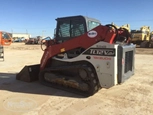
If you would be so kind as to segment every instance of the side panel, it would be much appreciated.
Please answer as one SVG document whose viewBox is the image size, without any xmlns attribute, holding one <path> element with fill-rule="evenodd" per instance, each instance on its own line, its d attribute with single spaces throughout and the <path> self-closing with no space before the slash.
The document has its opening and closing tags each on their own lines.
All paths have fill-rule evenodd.
<svg viewBox="0 0 153 115">
<path fill-rule="evenodd" d="M 97 73 L 101 87 L 105 88 L 109 88 L 117 84 L 118 80 L 117 82 L 117 52 L 118 54 L 117 46 L 119 45 L 109 44 L 105 43 L 106 47 L 106 50 L 107 48 L 109 52 L 109 49 L 114 49 L 114 55 L 106 56 L 102 56 L 100 57 L 105 59 L 103 60 L 97 60 L 98 63 L 97 65 L 95 65 L 96 68 L 97 66 L 98 65 L 100 66 L 100 71 L 97 71 Z M 96 62 L 93 62 L 93 66 L 94 64 Z M 96 61 L 95 59 L 94 61 Z"/>
</svg>

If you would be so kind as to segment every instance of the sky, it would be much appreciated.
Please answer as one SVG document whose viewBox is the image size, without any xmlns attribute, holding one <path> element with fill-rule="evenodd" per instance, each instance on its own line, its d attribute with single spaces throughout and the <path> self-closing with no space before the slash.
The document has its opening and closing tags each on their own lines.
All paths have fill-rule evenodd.
<svg viewBox="0 0 153 115">
<path fill-rule="evenodd" d="M 114 22 L 116 25 L 121 26 L 125 24 L 130 24 L 130 28 L 133 29 L 138 29 L 142 26 L 147 25 L 145 26 L 150 26 L 152 31 L 153 31 L 153 0 L 0 0 L 1 5 L 0 10 L 1 15 L 0 18 L 0 30 L 15 33 L 28 33 L 32 35 L 33 36 L 48 36 L 53 37 L 54 30 L 56 27 L 56 18 L 61 17 L 80 15 L 91 17 L 100 20 L 102 25 L 110 24 L 110 23 Z"/>
</svg>

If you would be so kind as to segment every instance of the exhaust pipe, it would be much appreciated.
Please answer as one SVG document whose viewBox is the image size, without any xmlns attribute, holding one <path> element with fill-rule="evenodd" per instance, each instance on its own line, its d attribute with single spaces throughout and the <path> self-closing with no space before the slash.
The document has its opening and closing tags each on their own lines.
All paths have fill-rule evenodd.
<svg viewBox="0 0 153 115">
<path fill-rule="evenodd" d="M 27 82 L 32 82 L 38 80 L 39 73 L 40 69 L 40 64 L 35 65 L 26 66 L 16 75 L 16 79 L 19 80 Z"/>
</svg>

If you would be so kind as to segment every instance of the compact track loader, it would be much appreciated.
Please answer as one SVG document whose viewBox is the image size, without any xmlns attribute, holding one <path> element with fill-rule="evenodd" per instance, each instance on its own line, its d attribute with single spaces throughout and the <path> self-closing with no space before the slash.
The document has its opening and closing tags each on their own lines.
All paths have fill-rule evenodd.
<svg viewBox="0 0 153 115">
<path fill-rule="evenodd" d="M 130 33 L 126 29 L 120 28 L 118 29 L 114 26 L 110 24 L 108 25 L 101 25 L 100 21 L 92 18 L 81 16 L 73 16 L 69 17 L 57 18 L 57 25 L 55 33 L 54 39 L 48 40 L 46 42 L 46 48 L 39 65 L 34 65 L 26 66 L 16 75 L 16 79 L 28 82 L 33 82 L 31 81 L 39 80 L 42 84 L 56 88 L 66 90 L 86 96 L 90 96 L 97 92 L 101 88 L 109 88 L 115 85 L 123 82 L 134 74 L 134 65 L 135 45 L 130 43 Z"/>
</svg>

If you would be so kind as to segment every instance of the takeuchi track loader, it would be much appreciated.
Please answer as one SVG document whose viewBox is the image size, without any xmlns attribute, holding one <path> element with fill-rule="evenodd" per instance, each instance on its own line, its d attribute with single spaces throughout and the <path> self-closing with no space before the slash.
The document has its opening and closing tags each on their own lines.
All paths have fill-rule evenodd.
<svg viewBox="0 0 153 115">
<path fill-rule="evenodd" d="M 43 55 L 41 59 L 40 64 L 36 65 L 32 65 L 26 66 L 16 75 L 16 79 L 28 82 L 31 82 L 39 79 L 40 83 L 52 87 L 61 89 L 80 94 L 86 96 L 90 96 L 97 92 L 101 88 L 109 88 L 115 85 L 123 82 L 134 74 L 134 65 L 135 45 L 130 43 L 130 34 L 127 30 L 122 28 L 118 29 L 114 26 L 110 24 L 108 25 L 101 25 L 100 21 L 95 19 L 83 16 L 73 16 L 69 17 L 56 18 L 57 24 L 54 39 L 46 40 L 46 47 Z"/>
</svg>

